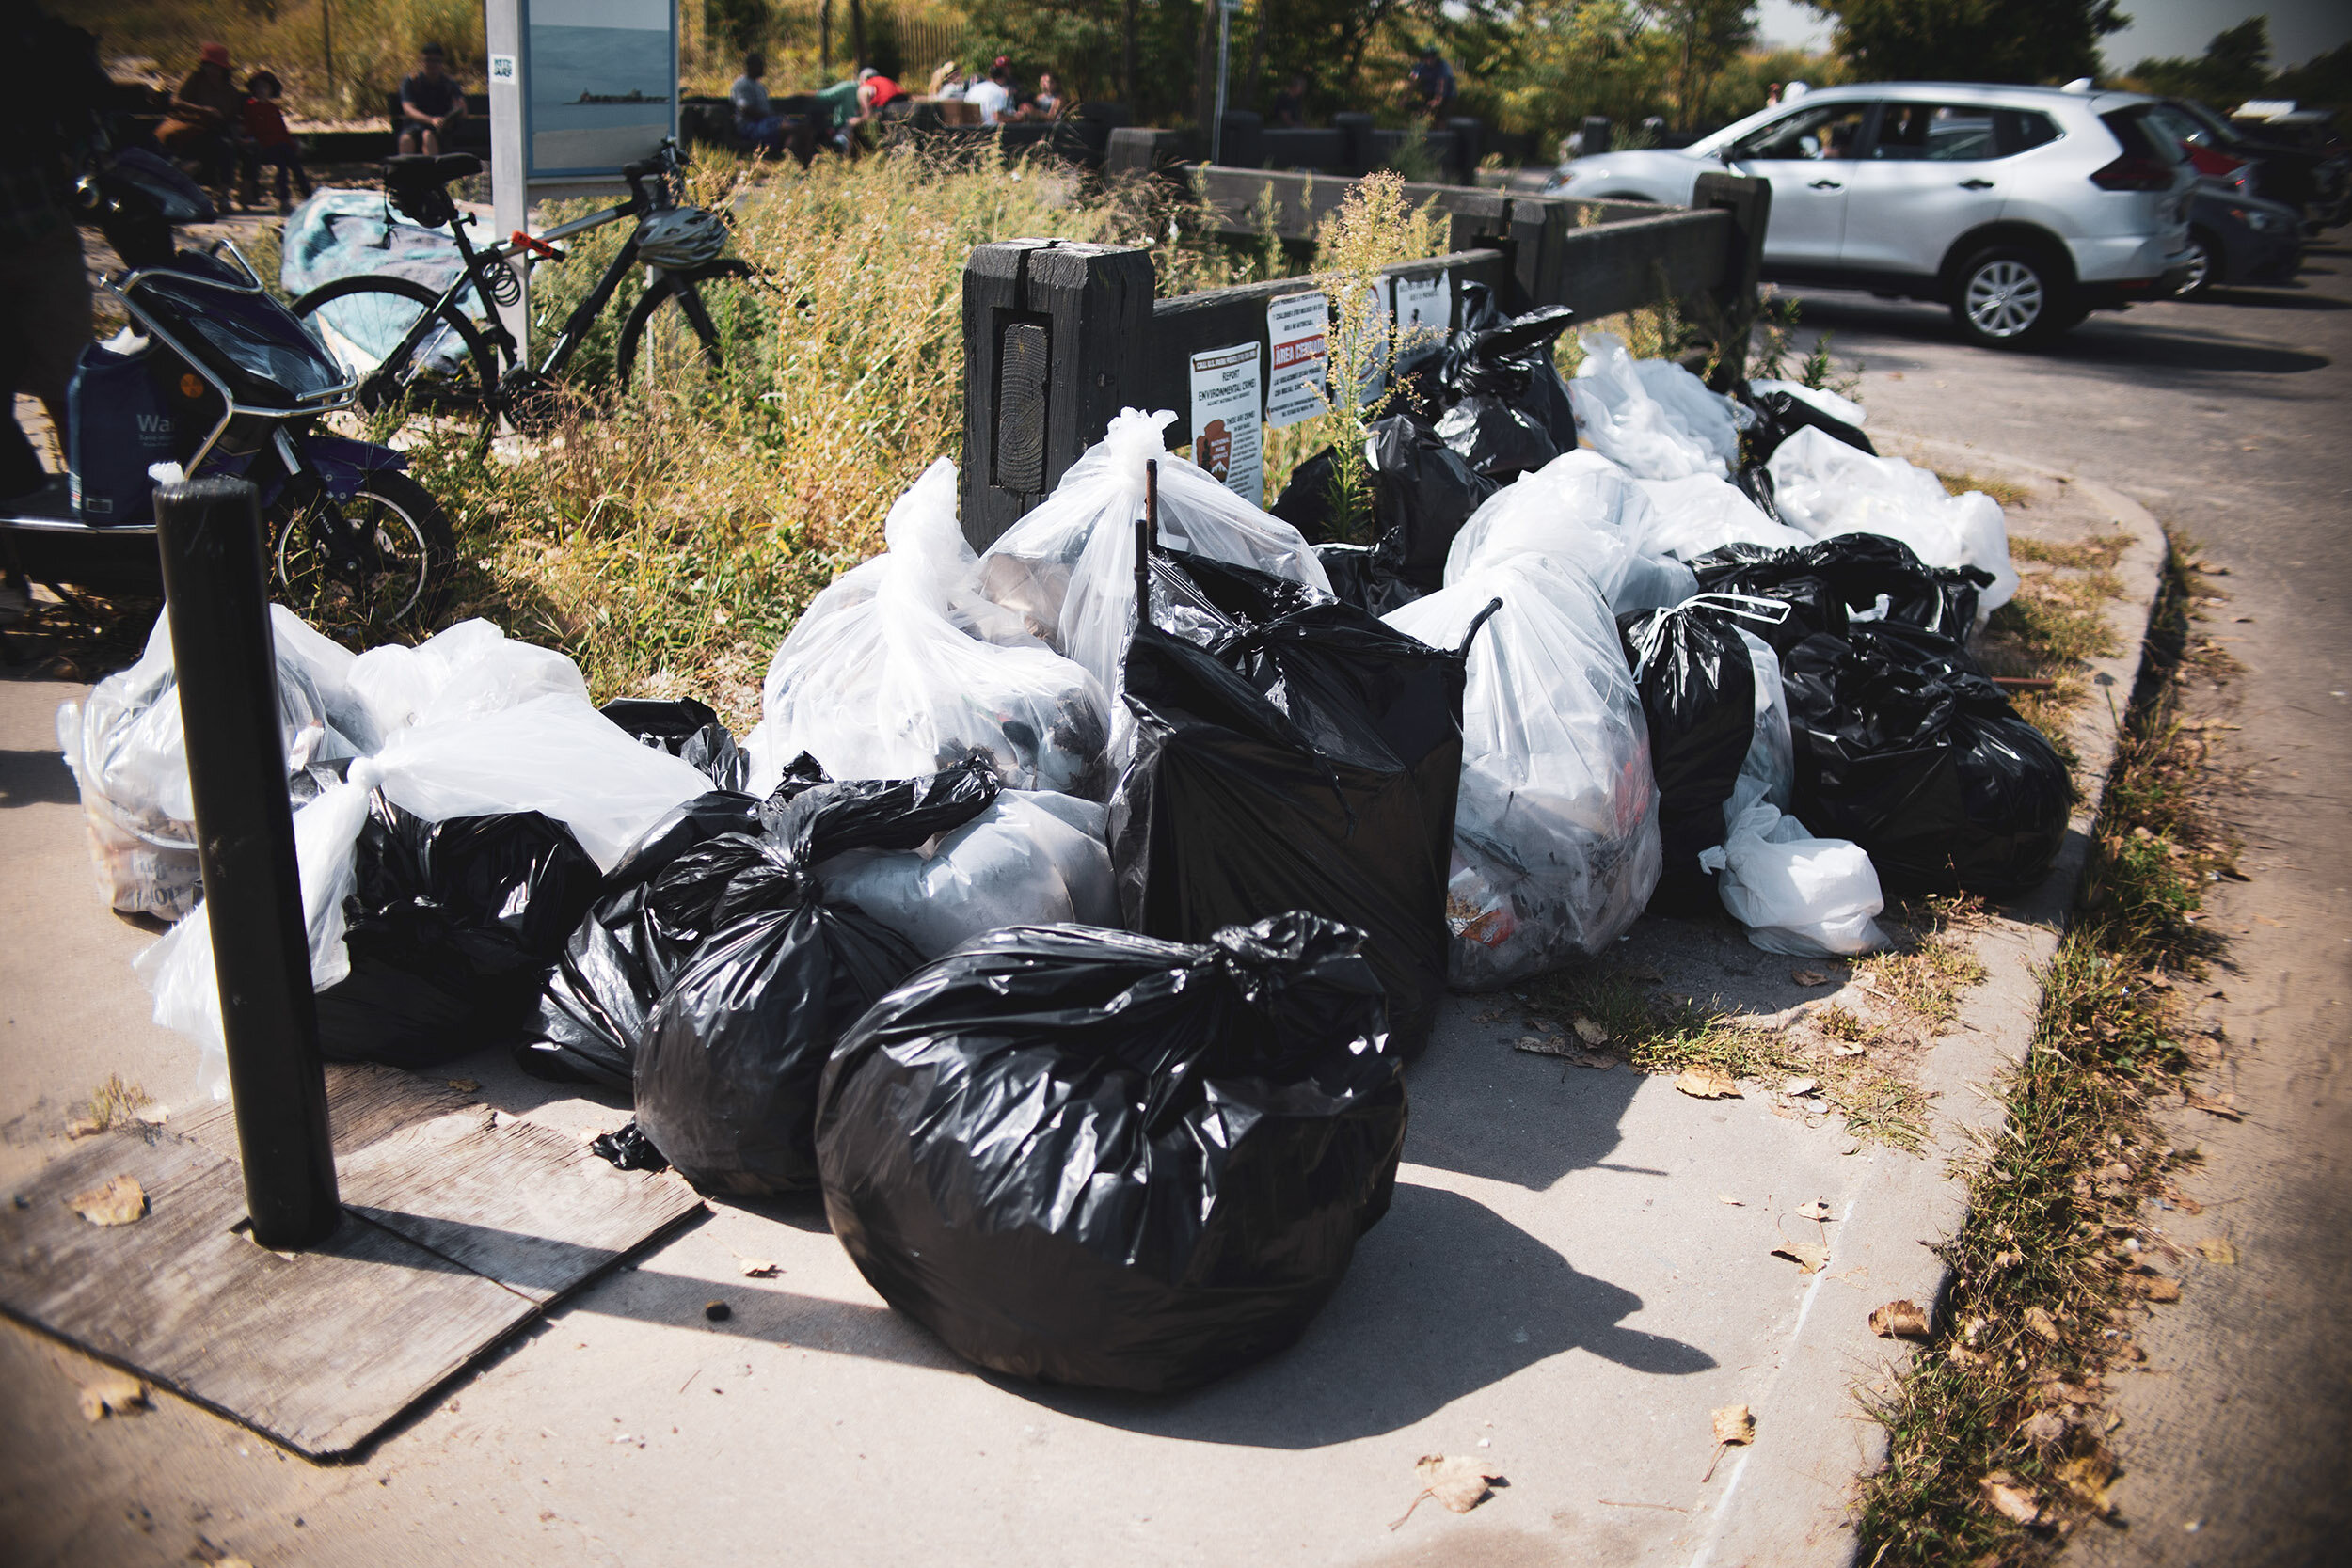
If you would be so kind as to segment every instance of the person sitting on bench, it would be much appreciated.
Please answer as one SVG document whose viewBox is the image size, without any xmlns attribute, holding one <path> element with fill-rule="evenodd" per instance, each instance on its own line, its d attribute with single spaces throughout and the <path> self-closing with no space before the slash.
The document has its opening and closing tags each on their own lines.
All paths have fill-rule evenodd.
<svg viewBox="0 0 2352 1568">
<path fill-rule="evenodd" d="M 458 80 L 446 70 L 446 53 L 438 43 L 426 43 L 420 53 L 420 71 L 403 81 L 399 95 L 403 122 L 397 142 L 400 153 L 437 155 L 442 151 L 441 131 L 467 115 L 466 96 Z"/>
<path fill-rule="evenodd" d="M 245 93 L 232 79 L 230 51 L 223 43 L 203 43 L 199 65 L 172 97 L 166 119 L 156 132 L 156 142 L 170 158 L 193 160 L 199 166 L 199 179 L 213 189 L 217 204 L 225 210 L 231 209 Z"/>
</svg>

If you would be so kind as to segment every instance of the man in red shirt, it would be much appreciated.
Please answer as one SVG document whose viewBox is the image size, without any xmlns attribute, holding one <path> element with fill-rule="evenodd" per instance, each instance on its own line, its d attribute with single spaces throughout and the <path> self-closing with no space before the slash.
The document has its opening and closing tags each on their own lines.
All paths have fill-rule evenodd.
<svg viewBox="0 0 2352 1568">
<path fill-rule="evenodd" d="M 278 106 L 283 86 L 272 71 L 256 71 L 246 84 L 246 99 L 243 108 L 243 135 L 244 202 L 248 208 L 257 204 L 259 168 L 265 164 L 276 167 L 276 199 L 280 215 L 290 213 L 289 180 L 297 181 L 305 200 L 311 195 L 311 184 L 302 166 L 300 149 Z"/>
</svg>

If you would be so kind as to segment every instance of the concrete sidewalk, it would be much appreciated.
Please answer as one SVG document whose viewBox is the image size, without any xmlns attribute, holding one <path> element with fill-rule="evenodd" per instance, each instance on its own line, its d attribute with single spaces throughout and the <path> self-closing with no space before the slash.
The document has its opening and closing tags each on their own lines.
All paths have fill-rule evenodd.
<svg viewBox="0 0 2352 1568">
<path fill-rule="evenodd" d="M 1899 1348 L 1867 1333 L 1867 1311 L 1892 1297 L 1933 1302 L 1941 1268 L 1924 1244 L 1949 1231 L 1960 1197 L 1942 1159 L 1996 1112 L 1980 1088 L 2025 1048 L 2037 997 L 2030 968 L 2047 955 L 2088 842 L 2079 832 L 2042 895 L 1973 933 L 1991 976 L 1919 1063 L 1937 1153 L 1896 1153 L 1764 1094 L 1703 1101 L 1625 1068 L 1594 1072 L 1509 1049 L 1525 1026 L 1507 998 L 1454 998 L 1411 1080 L 1412 1117 L 1396 1199 L 1332 1304 L 1294 1350 L 1181 1400 L 1149 1402 L 1043 1388 L 974 1373 L 879 1301 L 826 1231 L 818 1203 L 712 1204 L 713 1215 L 577 1299 L 397 1430 L 360 1465 L 319 1469 L 167 1395 L 151 1414 L 86 1426 L 74 1407 L 80 1355 L 14 1325 L 0 1329 L 0 1523 L 23 1561 L 175 1562 L 227 1552 L 260 1564 L 442 1559 L 647 1564 L 751 1560 L 1045 1564 L 1288 1562 L 1303 1564 L 1829 1563 L 1847 1560 L 1846 1497 L 1881 1441 L 1854 1401 Z M 151 936 L 102 911 L 91 895 L 75 797 L 51 736 L 61 683 L 0 681 L 1 990 L 0 1175 L 15 1180 L 56 1150 L 71 1103 L 113 1071 L 170 1101 L 187 1094 L 194 1051 L 152 1027 L 128 959 Z M 1665 988 L 1777 1021 L 1829 993 L 1792 979 L 1793 961 L 1756 951 L 1726 923 L 1645 920 L 1623 950 Z M 2116 621 L 2129 653 L 2103 672 L 2120 709 L 2135 671 L 2162 544 L 2145 512 L 2107 491 L 2020 471 L 2035 501 L 2011 526 L 2064 537 L 2131 532 Z M 624 1121 L 620 1106 L 553 1091 L 489 1054 L 449 1065 L 499 1107 L 582 1132 Z M 1417 1491 L 1413 1462 L 1427 1453 L 1472 1454 L 1509 1481 L 1467 1516 L 1424 1502 L 1393 1530 Z M 1709 1412 L 1743 1402 L 1756 1414 L 1757 1442 L 1717 1459 Z M 2095 713 L 2075 738 L 2089 781 L 2103 776 L 2112 722 Z M 1827 1240 L 1829 1267 L 1807 1276 L 1774 1246 Z M 773 1279 L 744 1278 L 744 1259 L 781 1265 Z M 1836 1216 L 1824 1226 L 1795 1212 L 1818 1199 Z"/>
</svg>

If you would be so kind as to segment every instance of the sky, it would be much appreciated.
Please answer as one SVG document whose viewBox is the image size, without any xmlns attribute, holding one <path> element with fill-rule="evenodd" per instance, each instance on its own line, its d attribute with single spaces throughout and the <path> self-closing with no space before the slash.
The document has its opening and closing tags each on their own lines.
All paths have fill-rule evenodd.
<svg viewBox="0 0 2352 1568">
<path fill-rule="evenodd" d="M 2282 65 L 2296 64 L 2352 40 L 2352 5 L 2342 0 L 2122 0 L 2122 8 L 2135 24 L 2103 40 L 2103 55 L 2111 71 L 2123 71 L 2141 58 L 2201 55 L 2207 41 L 2217 33 L 2253 15 L 2268 15 L 2275 59 Z M 1758 31 L 1763 41 L 1819 50 L 1827 46 L 1830 23 L 1801 0 L 1760 0 Z"/>
</svg>

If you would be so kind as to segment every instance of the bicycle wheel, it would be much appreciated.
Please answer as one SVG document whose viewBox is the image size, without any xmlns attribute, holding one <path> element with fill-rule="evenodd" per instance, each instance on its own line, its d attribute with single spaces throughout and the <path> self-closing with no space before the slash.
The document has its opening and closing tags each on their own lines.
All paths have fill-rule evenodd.
<svg viewBox="0 0 2352 1568">
<path fill-rule="evenodd" d="M 339 502 L 345 526 L 373 546 L 377 560 L 357 579 L 336 568 L 324 554 L 310 524 L 325 496 L 301 508 L 288 507 L 275 518 L 274 558 L 279 593 L 287 606 L 324 633 L 348 645 L 370 646 L 384 641 L 393 626 L 428 627 L 448 603 L 456 554 L 451 519 L 431 494 L 405 472 L 382 471 L 367 474 L 356 494 Z"/>
<path fill-rule="evenodd" d="M 484 389 L 496 384 L 497 363 L 494 353 L 474 324 L 453 307 L 438 307 L 439 293 L 409 279 L 381 276 L 361 276 L 333 280 L 302 295 L 293 306 L 295 314 L 312 324 L 337 361 L 360 379 L 359 405 L 366 413 L 480 418 L 485 413 Z M 413 324 L 429 312 L 437 317 L 437 326 L 423 333 L 405 353 L 395 355 Z"/>
<path fill-rule="evenodd" d="M 727 342 L 742 343 L 751 338 L 758 305 L 739 261 L 689 277 L 664 275 L 640 297 L 625 322 L 618 349 L 618 383 L 624 394 L 636 386 L 689 396 L 712 388 L 724 374 Z"/>
</svg>

